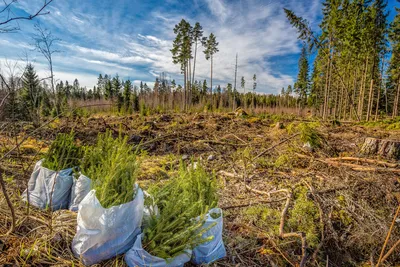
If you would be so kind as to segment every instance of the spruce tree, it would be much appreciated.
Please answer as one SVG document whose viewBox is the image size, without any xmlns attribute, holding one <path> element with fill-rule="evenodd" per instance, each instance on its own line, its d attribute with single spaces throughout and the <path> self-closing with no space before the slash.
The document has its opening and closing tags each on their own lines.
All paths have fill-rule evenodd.
<svg viewBox="0 0 400 267">
<path fill-rule="evenodd" d="M 301 54 L 299 61 L 299 70 L 296 83 L 294 88 L 299 97 L 299 103 L 302 108 L 306 106 L 307 100 L 307 96 L 309 88 L 309 63 L 308 63 L 306 47 L 304 46 L 303 46 Z"/>
<path fill-rule="evenodd" d="M 122 84 L 121 80 L 120 80 L 118 75 L 116 75 L 112 80 L 112 89 L 111 98 L 113 98 L 115 96 L 119 96 L 121 93 Z"/>
<path fill-rule="evenodd" d="M 131 100 L 132 88 L 132 84 L 130 80 L 127 80 L 124 84 L 123 100 L 124 104 L 125 111 L 128 112 L 131 106 Z"/>
<path fill-rule="evenodd" d="M 25 116 L 29 118 L 37 127 L 40 123 L 40 115 L 41 113 L 40 108 L 42 103 L 43 95 L 43 91 L 40 85 L 40 81 L 32 64 L 28 64 L 22 78 L 22 82 L 23 86 L 20 97 L 21 97 L 21 101 L 23 106 L 21 110 L 25 110 L 26 112 Z"/>
</svg>

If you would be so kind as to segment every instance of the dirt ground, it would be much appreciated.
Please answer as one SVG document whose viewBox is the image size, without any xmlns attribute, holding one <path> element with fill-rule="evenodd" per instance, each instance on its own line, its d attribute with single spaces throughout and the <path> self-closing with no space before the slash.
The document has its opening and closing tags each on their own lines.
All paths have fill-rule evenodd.
<svg viewBox="0 0 400 267">
<path fill-rule="evenodd" d="M 220 197 L 219 206 L 224 210 L 224 239 L 228 256 L 211 266 L 371 266 L 376 264 L 400 200 L 400 162 L 376 157 L 360 155 L 360 149 L 366 137 L 400 140 L 400 130 L 392 130 L 387 124 L 367 125 L 352 123 L 338 123 L 301 120 L 287 116 L 238 116 L 231 114 L 171 114 L 141 117 L 137 115 L 123 116 L 96 115 L 85 118 L 69 118 L 57 119 L 40 128 L 35 128 L 28 123 L 3 122 L 0 129 L 0 154 L 3 158 L 1 167 L 8 191 L 16 213 L 17 223 L 14 233 L 6 234 L 11 226 L 11 214 L 3 195 L 0 196 L 0 266 L 80 266 L 79 261 L 73 257 L 70 246 L 76 227 L 76 214 L 66 211 L 51 213 L 30 208 L 20 201 L 20 194 L 24 191 L 35 161 L 39 160 L 57 133 L 74 131 L 81 144 L 93 144 L 99 132 L 110 130 L 116 135 L 127 134 L 132 145 L 141 149 L 142 171 L 138 182 L 144 189 L 150 184 L 163 182 L 177 170 L 180 160 L 199 162 L 218 177 L 220 185 Z M 396 221 L 383 255 L 400 239 L 400 223 Z M 380 266 L 393 266 L 400 262 L 400 246 L 388 255 Z M 124 266 L 123 257 L 119 256 L 98 266 Z M 317 146 L 305 145 L 304 138 L 318 139 Z M 9 150 L 26 138 L 17 149 Z"/>
</svg>

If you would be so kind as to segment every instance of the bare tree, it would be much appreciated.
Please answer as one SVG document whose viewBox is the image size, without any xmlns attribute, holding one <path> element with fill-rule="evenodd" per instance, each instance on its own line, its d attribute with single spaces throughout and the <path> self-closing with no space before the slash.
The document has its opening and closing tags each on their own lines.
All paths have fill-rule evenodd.
<svg viewBox="0 0 400 267">
<path fill-rule="evenodd" d="M 59 112 L 58 107 L 58 99 L 57 95 L 55 91 L 55 85 L 53 67 L 53 62 L 52 55 L 61 51 L 55 49 L 54 46 L 57 41 L 60 41 L 60 39 L 53 36 L 51 32 L 47 29 L 42 28 L 39 24 L 35 24 L 35 29 L 36 33 L 34 37 L 35 45 L 35 49 L 39 52 L 46 58 L 50 72 L 50 76 L 49 78 L 51 83 L 51 87 L 52 93 L 54 97 L 54 106 L 58 115 Z"/>
<path fill-rule="evenodd" d="M 7 33 L 16 31 L 21 30 L 19 26 L 18 21 L 23 20 L 31 20 L 38 16 L 49 14 L 49 11 L 45 12 L 46 7 L 54 0 L 44 0 L 42 5 L 37 8 L 35 13 L 24 16 L 15 16 L 14 13 L 13 8 L 18 1 L 19 0 L 3 0 L 3 7 L 0 7 L 0 33 Z M 11 23 L 15 21 L 17 23 Z"/>
</svg>

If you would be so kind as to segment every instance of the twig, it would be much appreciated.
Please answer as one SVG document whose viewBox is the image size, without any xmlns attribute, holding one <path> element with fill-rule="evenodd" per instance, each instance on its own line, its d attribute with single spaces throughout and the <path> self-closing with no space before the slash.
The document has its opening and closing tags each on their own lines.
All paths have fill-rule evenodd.
<svg viewBox="0 0 400 267">
<path fill-rule="evenodd" d="M 324 243 L 325 236 L 324 235 L 324 230 L 325 226 L 323 218 L 324 213 L 321 206 L 320 202 L 317 199 L 319 196 L 316 195 L 316 192 L 314 188 L 310 184 L 305 181 L 303 182 L 309 187 L 310 191 L 314 198 L 319 210 L 320 221 L 321 235 L 321 239 L 318 246 L 315 250 L 313 254 L 313 257 L 314 261 L 317 261 L 317 258 L 318 254 Z"/>
<path fill-rule="evenodd" d="M 300 134 L 301 133 L 296 133 L 298 134 L 295 134 L 287 138 L 272 146 L 266 149 L 259 154 L 255 157 L 254 156 L 253 161 L 267 153 L 267 152 L 284 143 L 292 139 Z"/>
<path fill-rule="evenodd" d="M 35 14 L 25 17 L 19 16 L 21 17 L 16 17 L 10 18 L 2 22 L 0 22 L 0 25 L 3 25 L 8 23 L 14 20 L 31 20 L 36 17 L 40 15 L 44 15 L 49 14 L 49 12 L 43 13 L 41 13 L 45 7 L 46 8 L 53 0 L 49 0 L 48 3 L 46 0 L 44 4 Z"/>
<path fill-rule="evenodd" d="M 383 166 L 395 168 L 399 166 L 399 164 L 386 162 L 373 159 L 364 158 L 352 157 L 339 157 L 337 158 L 329 158 L 326 160 L 333 161 L 342 161 L 340 160 L 347 161 L 354 161 L 368 163 L 380 165 L 384 165 Z"/>
<path fill-rule="evenodd" d="M 343 166 L 348 167 L 355 171 L 382 172 L 387 172 L 400 173 L 400 169 L 396 168 L 386 168 L 378 167 L 366 166 L 355 164 L 339 162 L 334 160 L 314 158 L 315 157 L 308 156 L 303 154 L 295 153 L 299 158 L 304 158 L 313 159 L 319 162 L 327 164 L 330 166 L 339 167 Z"/>
<path fill-rule="evenodd" d="M 386 261 L 386 260 L 394 251 L 397 247 L 398 246 L 400 245 L 400 238 L 388 251 L 385 255 L 386 256 L 383 256 L 381 261 L 379 262 L 381 263 L 385 261 Z"/>
<path fill-rule="evenodd" d="M 250 206 L 255 205 L 270 203 L 280 202 L 287 199 L 286 198 L 285 196 L 284 198 L 282 198 L 274 200 L 261 200 L 256 202 L 252 202 L 238 205 L 224 206 L 220 208 L 224 210 L 230 209 L 241 208 Z"/>
<path fill-rule="evenodd" d="M 292 194 L 288 189 L 284 189 L 276 190 L 268 192 L 255 189 L 254 189 L 247 185 L 244 186 L 250 191 L 263 195 L 267 195 L 269 198 L 271 194 L 281 193 L 285 193 L 286 195 L 286 202 L 283 210 L 282 210 L 279 229 L 279 236 L 282 238 L 296 237 L 301 239 L 302 247 L 302 258 L 300 263 L 300 267 L 304 267 L 306 263 L 307 259 L 307 244 L 305 236 L 306 235 L 302 232 L 296 232 L 286 233 L 284 232 L 284 228 L 286 217 L 290 204 L 292 198 Z M 234 174 L 228 172 L 222 171 L 219 172 L 220 175 L 225 175 L 229 177 L 241 177 L 240 175 Z"/>
<path fill-rule="evenodd" d="M 8 206 L 10 210 L 12 217 L 12 225 L 10 229 L 7 233 L 6 235 L 7 235 L 14 232 L 15 230 L 16 220 L 15 211 L 12 203 L 7 192 L 5 182 L 3 178 L 4 171 L 1 171 L 0 174 L 0 184 L 2 188 L 2 191 L 6 200 Z"/>
<path fill-rule="evenodd" d="M 286 233 L 284 232 L 284 228 L 286 217 L 292 197 L 292 193 L 288 190 L 286 190 L 287 192 L 287 199 L 283 210 L 282 210 L 280 223 L 279 230 L 279 234 L 281 238 L 283 238 L 296 237 L 301 239 L 302 247 L 302 258 L 300 263 L 300 267 L 304 267 L 306 263 L 307 259 L 307 253 L 306 248 L 307 250 L 307 245 L 305 235 L 305 233 L 301 232 L 296 232 Z"/>
<path fill-rule="evenodd" d="M 392 231 L 395 223 L 400 211 L 400 205 L 399 205 L 394 216 L 389 230 L 382 248 L 381 251 L 380 256 L 377 262 L 376 267 L 379 267 L 380 263 L 384 261 L 383 256 L 384 252 L 390 237 Z M 388 251 L 391 253 L 400 241 L 400 240 Z M 386 254 L 385 256 L 385 260 L 390 254 Z"/>
<path fill-rule="evenodd" d="M 234 147 L 239 146 L 249 146 L 246 144 L 237 144 L 228 142 L 224 142 L 215 140 L 199 140 L 199 142 L 214 144 L 223 145 L 229 145 Z"/>
</svg>

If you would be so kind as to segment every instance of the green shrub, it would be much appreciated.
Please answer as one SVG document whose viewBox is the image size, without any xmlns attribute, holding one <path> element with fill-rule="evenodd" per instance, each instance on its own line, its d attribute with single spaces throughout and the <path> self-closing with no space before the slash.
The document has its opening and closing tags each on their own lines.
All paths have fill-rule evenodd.
<svg viewBox="0 0 400 267">
<path fill-rule="evenodd" d="M 307 196 L 308 189 L 305 187 L 299 187 L 295 193 L 295 198 L 293 208 L 289 212 L 288 217 L 287 226 L 290 231 L 301 231 L 305 233 L 307 242 L 311 248 L 315 248 L 319 243 L 319 233 L 318 229 L 319 221 L 319 212 L 317 207 L 312 200 L 309 200 Z"/>
<path fill-rule="evenodd" d="M 315 122 L 308 123 L 304 123 L 302 122 L 295 126 L 292 122 L 287 128 L 289 133 L 299 132 L 300 136 L 300 140 L 304 143 L 309 143 L 312 148 L 316 148 L 321 147 L 323 140 L 322 135 L 318 132 L 317 128 L 319 127 L 319 123 Z"/>
</svg>

